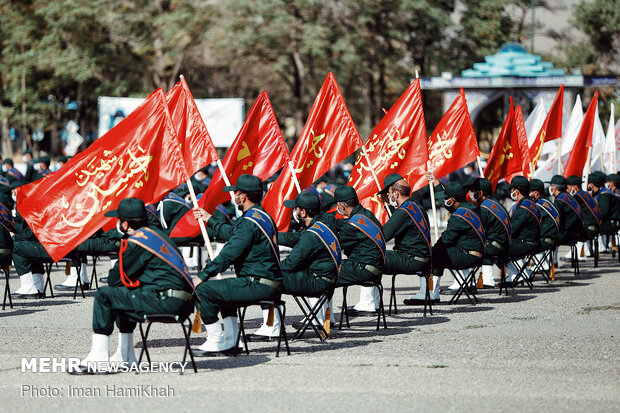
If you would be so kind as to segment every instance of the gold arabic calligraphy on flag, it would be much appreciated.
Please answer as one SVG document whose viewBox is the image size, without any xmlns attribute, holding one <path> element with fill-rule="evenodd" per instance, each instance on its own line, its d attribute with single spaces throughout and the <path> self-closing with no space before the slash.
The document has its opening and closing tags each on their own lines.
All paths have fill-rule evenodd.
<svg viewBox="0 0 620 413">
<path fill-rule="evenodd" d="M 141 188 L 149 179 L 148 165 L 154 159 L 138 144 L 134 150 L 128 148 L 124 154 L 118 156 L 109 150 L 104 150 L 99 154 L 95 154 L 85 168 L 75 172 L 75 182 L 78 187 L 86 189 L 69 202 L 63 194 L 61 201 L 63 210 L 62 219 L 66 225 L 76 228 L 83 227 L 98 213 L 103 212 L 131 185 L 136 189 Z"/>
</svg>

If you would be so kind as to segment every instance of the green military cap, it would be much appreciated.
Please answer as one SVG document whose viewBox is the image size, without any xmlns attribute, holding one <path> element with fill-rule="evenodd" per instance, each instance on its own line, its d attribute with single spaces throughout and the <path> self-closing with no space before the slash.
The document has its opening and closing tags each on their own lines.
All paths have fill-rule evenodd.
<svg viewBox="0 0 620 413">
<path fill-rule="evenodd" d="M 107 217 L 138 218 L 146 217 L 146 209 L 144 203 L 141 199 L 135 198 L 126 198 L 121 200 L 116 210 L 111 210 L 105 213 L 106 218 Z"/>
<path fill-rule="evenodd" d="M 592 173 L 588 176 L 588 181 L 597 187 L 603 187 L 606 181 L 606 175 L 601 172 L 597 171 Z"/>
<path fill-rule="evenodd" d="M 299 207 L 304 209 L 319 210 L 320 208 L 320 201 L 319 197 L 315 194 L 311 192 L 307 191 L 303 191 L 299 194 L 298 194 L 294 200 L 287 200 L 283 203 L 285 207 L 292 208 Z"/>
<path fill-rule="evenodd" d="M 396 173 L 391 173 L 385 177 L 383 181 L 384 185 L 383 189 L 378 193 L 380 194 L 389 192 L 388 191 L 389 187 L 398 181 L 404 179 L 400 174 Z"/>
<path fill-rule="evenodd" d="M 551 180 L 551 184 L 556 185 L 566 185 L 567 183 L 566 178 L 565 178 L 561 175 L 554 175 Z"/>
<path fill-rule="evenodd" d="M 522 176 L 515 176 L 512 180 L 510 184 L 511 188 L 517 188 L 515 189 L 523 190 L 523 193 L 529 193 L 530 189 L 530 184 L 526 177 Z"/>
<path fill-rule="evenodd" d="M 532 179 L 529 181 L 530 187 L 530 191 L 536 191 L 543 195 L 544 192 L 544 184 L 542 180 L 538 179 Z"/>
<path fill-rule="evenodd" d="M 263 191 L 263 187 L 260 178 L 253 175 L 247 174 L 242 174 L 238 179 L 235 185 L 226 186 L 222 189 L 227 192 L 230 191 L 240 191 L 245 193 L 250 192 L 254 192 Z"/>
<path fill-rule="evenodd" d="M 58 158 L 58 162 L 66 163 L 69 159 L 70 158 L 64 155 L 63 155 Z"/>
<path fill-rule="evenodd" d="M 7 158 L 3 160 L 2 163 L 6 163 L 12 166 L 11 167 L 15 166 L 14 165 L 13 160 L 11 158 Z"/>
<path fill-rule="evenodd" d="M 43 163 L 47 165 L 48 167 L 50 164 L 50 158 L 46 156 L 43 156 L 36 160 L 36 163 Z"/>
<path fill-rule="evenodd" d="M 569 185 L 581 186 L 582 185 L 582 181 L 581 177 L 574 175 L 572 175 L 567 178 L 566 179 L 566 184 Z"/>
<path fill-rule="evenodd" d="M 333 207 L 336 203 L 335 197 L 324 191 L 322 195 L 322 210 L 327 211 Z"/>
<path fill-rule="evenodd" d="M 28 149 L 23 152 L 24 155 L 28 154 L 32 155 L 33 154 L 32 150 Z"/>
<path fill-rule="evenodd" d="M 444 192 L 446 198 L 455 197 L 464 197 L 466 194 L 466 189 L 459 183 L 455 182 L 451 182 L 446 185 Z"/>
<path fill-rule="evenodd" d="M 617 186 L 620 181 L 620 175 L 614 173 L 607 175 L 607 180 L 608 182 L 612 182 Z"/>
<path fill-rule="evenodd" d="M 341 186 L 336 189 L 334 196 L 336 202 L 342 202 L 357 199 L 357 194 L 354 188 L 350 186 Z"/>
<path fill-rule="evenodd" d="M 491 194 L 492 192 L 492 185 L 490 181 L 488 179 L 484 178 L 477 178 L 472 181 L 470 185 L 467 185 L 468 189 L 475 191 L 480 190 L 485 194 Z"/>
</svg>

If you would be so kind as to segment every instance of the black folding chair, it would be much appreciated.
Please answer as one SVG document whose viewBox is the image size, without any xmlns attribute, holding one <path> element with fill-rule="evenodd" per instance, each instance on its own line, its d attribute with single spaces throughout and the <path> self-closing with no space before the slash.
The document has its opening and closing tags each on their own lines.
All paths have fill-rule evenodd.
<svg viewBox="0 0 620 413">
<path fill-rule="evenodd" d="M 551 267 L 553 264 L 553 253 L 555 249 L 555 246 L 544 250 L 538 253 L 544 254 L 540 257 L 538 257 L 538 254 L 532 256 L 532 262 L 533 266 L 532 275 L 530 279 L 533 283 L 536 274 L 540 274 L 548 284 L 551 280 L 550 275 Z M 550 269 L 545 270 L 544 267 L 545 263 L 547 263 Z"/>
<path fill-rule="evenodd" d="M 383 323 L 384 329 L 387 329 L 387 326 L 384 308 L 383 293 L 384 289 L 383 288 L 381 278 L 376 278 L 378 279 L 363 282 L 358 284 L 352 284 L 355 285 L 359 285 L 365 287 L 377 287 L 379 290 L 379 308 L 377 316 L 377 321 L 376 328 L 377 332 L 380 328 L 381 323 L 381 319 L 383 319 Z M 346 327 L 350 328 L 348 309 L 347 300 L 347 292 L 348 286 L 343 286 L 343 299 L 340 318 L 339 325 L 338 329 L 342 329 L 343 317 L 346 317 Z"/>
<path fill-rule="evenodd" d="M 2 269 L 5 275 L 5 282 L 4 297 L 2 309 L 4 310 L 6 307 L 7 297 L 9 301 L 10 308 L 13 309 L 13 305 L 11 295 L 9 280 L 10 268 L 10 266 L 6 266 L 2 268 Z"/>
<path fill-rule="evenodd" d="M 280 318 L 280 328 L 276 351 L 276 357 L 279 357 L 282 339 L 284 340 L 287 353 L 287 355 L 291 355 L 285 328 L 285 317 L 286 313 L 285 302 L 279 299 L 277 300 L 264 300 L 253 302 L 244 303 L 243 305 L 238 308 L 239 322 L 239 333 L 235 347 L 238 349 L 240 338 L 244 337 L 243 343 L 246 355 L 249 354 L 249 351 L 245 334 L 244 322 L 247 308 L 254 305 L 274 307 L 274 311 L 277 311 Z"/>
<path fill-rule="evenodd" d="M 459 285 L 459 287 L 448 303 L 449 304 L 455 304 L 464 293 L 471 305 L 476 305 L 479 301 L 476 295 L 477 291 L 475 283 L 476 277 L 475 279 L 476 274 L 480 271 L 482 265 L 477 265 L 471 268 L 470 267 L 468 274 L 463 278 L 458 270 L 453 269 L 449 268 L 448 270 L 450 271 L 452 275 Z"/>
<path fill-rule="evenodd" d="M 332 299 L 335 287 L 334 285 L 325 291 L 318 297 L 318 301 L 312 306 L 309 302 L 308 297 L 292 295 L 305 317 L 302 320 L 302 325 L 297 329 L 292 338 L 292 340 L 302 337 L 309 327 L 312 327 L 312 329 L 316 335 L 321 341 L 325 341 L 329 337 L 329 333 L 319 319 L 318 314 L 324 304 L 328 302 Z M 327 317 L 331 317 L 330 313 L 325 315 L 327 321 Z"/>
<path fill-rule="evenodd" d="M 150 355 L 147 346 L 147 340 L 152 324 L 157 322 L 159 323 L 172 324 L 176 323 L 180 325 L 183 331 L 185 342 L 185 346 L 182 361 L 183 365 L 186 361 L 187 355 L 189 353 L 194 372 L 197 373 L 197 369 L 191 349 L 190 344 L 190 340 L 192 323 L 189 317 L 181 318 L 175 314 L 145 314 L 143 319 L 139 324 L 139 329 L 142 341 L 142 347 L 138 361 L 139 364 L 142 360 L 143 355 L 146 355 L 147 361 L 151 363 Z M 147 323 L 146 333 L 143 330 L 142 323 Z M 182 370 L 179 374 L 183 374 Z M 185 324 L 187 321 L 187 327 Z"/>
<path fill-rule="evenodd" d="M 517 273 L 512 282 L 508 283 L 506 280 L 505 271 L 502 272 L 500 284 L 499 294 L 500 296 L 503 288 L 507 296 L 508 294 L 508 288 L 514 289 L 517 284 L 522 280 L 529 288 L 531 291 L 533 288 L 532 279 L 525 276 L 525 271 L 532 260 L 533 262 L 534 256 L 538 253 L 532 253 L 523 257 L 515 258 L 508 260 L 517 268 Z M 523 264 L 518 263 L 523 259 Z"/>
<path fill-rule="evenodd" d="M 420 272 L 415 275 L 426 278 L 426 283 L 425 296 L 424 303 L 423 316 L 426 316 L 427 308 L 429 309 L 430 315 L 433 315 L 432 310 L 432 301 L 430 298 L 430 289 L 429 287 L 430 273 L 431 272 L 427 273 Z M 391 288 L 390 299 L 388 309 L 388 316 L 391 316 L 392 304 L 394 307 L 394 314 L 398 314 L 397 305 L 395 282 L 396 275 L 393 275 Z"/>
</svg>

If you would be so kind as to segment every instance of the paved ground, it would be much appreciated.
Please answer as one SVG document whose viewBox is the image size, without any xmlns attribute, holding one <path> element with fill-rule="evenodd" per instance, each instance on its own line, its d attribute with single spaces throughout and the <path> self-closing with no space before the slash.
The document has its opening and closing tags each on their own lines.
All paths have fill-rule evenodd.
<svg viewBox="0 0 620 413">
<path fill-rule="evenodd" d="M 453 306 L 442 304 L 435 307 L 434 315 L 424 318 L 419 308 L 400 306 L 398 316 L 388 317 L 388 329 L 376 332 L 371 317 L 352 319 L 351 329 L 337 331 L 325 345 L 312 338 L 291 343 L 292 355 L 274 358 L 274 344 L 250 343 L 250 356 L 199 360 L 199 374 L 153 373 L 77 377 L 62 373 L 21 373 L 21 357 L 84 357 L 90 346 L 90 325 L 93 292 L 74 301 L 66 292 L 45 300 L 16 302 L 15 309 L 0 312 L 0 397 L 3 411 L 40 411 L 88 409 L 92 411 L 108 411 L 116 406 L 125 409 L 228 411 L 385 411 L 396 412 L 421 411 L 617 411 L 620 401 L 620 295 L 618 291 L 619 264 L 604 254 L 601 266 L 593 269 L 592 263 L 583 264 L 581 277 L 574 277 L 566 265 L 557 273 L 558 281 L 548 284 L 538 278 L 534 291 L 521 287 L 507 297 L 498 295 L 496 290 L 483 290 L 480 295 L 480 304 L 472 307 L 463 301 Z M 156 325 L 152 332 L 152 359 L 159 361 L 178 361 L 182 352 L 181 331 L 175 326 Z M 127 392 L 139 385 L 165 388 L 169 397 L 148 397 L 149 387 L 141 396 L 113 397 L 114 389 Z M 399 303 L 410 294 L 419 281 L 400 275 L 396 281 Z M 68 387 L 101 392 L 100 398 L 68 397 Z M 290 320 L 298 319 L 299 312 L 291 298 L 286 298 Z M 248 326 L 258 326 L 260 313 L 254 309 Z M 52 274 L 54 284 L 63 281 L 64 273 L 59 269 Z M 356 302 L 358 290 L 352 288 L 350 301 Z M 44 392 L 59 392 L 59 397 L 43 397 Z M 193 344 L 201 344 L 205 334 L 193 339 Z M 18 288 L 18 280 L 13 276 L 12 289 Z M 387 301 L 390 280 L 385 276 Z M 340 303 L 341 294 L 337 291 L 335 303 Z M 109 265 L 103 262 L 100 271 Z"/>
</svg>

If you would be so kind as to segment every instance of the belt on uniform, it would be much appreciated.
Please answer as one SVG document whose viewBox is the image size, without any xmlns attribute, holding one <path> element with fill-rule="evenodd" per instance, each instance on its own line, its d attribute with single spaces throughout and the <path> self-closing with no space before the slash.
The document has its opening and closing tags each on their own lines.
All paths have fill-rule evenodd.
<svg viewBox="0 0 620 413">
<path fill-rule="evenodd" d="M 519 240 L 520 242 L 531 245 L 537 245 L 537 243 L 535 242 L 523 240 Z"/>
<path fill-rule="evenodd" d="M 595 226 L 588 226 L 587 225 L 586 230 L 592 231 L 596 231 L 598 228 Z"/>
<path fill-rule="evenodd" d="M 428 263 L 430 259 L 430 257 L 422 257 L 411 255 L 410 256 L 411 258 L 417 261 L 424 263 Z"/>
<path fill-rule="evenodd" d="M 478 251 L 468 250 L 463 249 L 462 251 L 465 253 L 481 258 L 483 255 L 483 253 Z"/>
<path fill-rule="evenodd" d="M 556 242 L 556 240 L 549 238 L 543 238 L 542 241 L 548 244 L 555 244 Z"/>
<path fill-rule="evenodd" d="M 315 278 L 323 280 L 329 283 L 335 283 L 336 281 L 335 279 L 327 278 L 329 277 L 320 276 L 314 273 L 311 274 L 313 274 Z"/>
<path fill-rule="evenodd" d="M 0 254 L 3 254 L 8 255 L 12 254 L 12 250 L 11 249 L 1 248 L 0 249 Z"/>
<path fill-rule="evenodd" d="M 168 290 L 158 292 L 159 296 L 162 297 L 171 297 L 180 299 L 184 301 L 190 301 L 192 298 L 192 294 L 188 292 L 181 290 L 168 289 Z"/>
<path fill-rule="evenodd" d="M 491 241 L 490 244 L 501 250 L 503 250 L 506 248 L 500 244 L 496 241 Z"/>
<path fill-rule="evenodd" d="M 258 281 L 258 283 L 266 285 L 271 287 L 275 289 L 279 288 L 281 284 L 281 282 L 261 277 L 252 277 L 250 278 L 254 281 Z"/>
<path fill-rule="evenodd" d="M 360 264 L 361 268 L 369 272 L 376 276 L 381 276 L 383 273 L 384 272 L 380 269 L 372 265 L 368 264 Z"/>
</svg>

